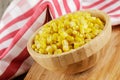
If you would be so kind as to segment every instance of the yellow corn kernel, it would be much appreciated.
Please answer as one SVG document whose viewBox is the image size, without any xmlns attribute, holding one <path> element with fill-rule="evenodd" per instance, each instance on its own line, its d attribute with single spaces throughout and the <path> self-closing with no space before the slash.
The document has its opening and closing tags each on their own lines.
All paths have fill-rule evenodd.
<svg viewBox="0 0 120 80">
<path fill-rule="evenodd" d="M 38 34 L 35 36 L 35 40 L 39 40 L 40 36 Z"/>
<path fill-rule="evenodd" d="M 36 52 L 40 52 L 39 51 L 36 47 L 35 50 Z"/>
<path fill-rule="evenodd" d="M 69 27 L 69 23 L 70 25 L 69 20 L 65 19 L 64 22 L 64 26 Z"/>
<path fill-rule="evenodd" d="M 88 34 L 93 30 L 90 28 L 86 28 L 85 31 L 85 33 L 89 33 Z"/>
<path fill-rule="evenodd" d="M 92 33 L 95 35 L 98 35 L 100 31 L 101 30 L 96 29 L 95 30 L 94 29 Z"/>
<path fill-rule="evenodd" d="M 53 22 L 52 21 L 51 26 L 54 32 L 57 32 L 58 30 L 58 28 L 55 22 Z"/>
<path fill-rule="evenodd" d="M 73 30 L 79 30 L 79 26 L 75 25 L 77 26 L 73 27 Z"/>
<path fill-rule="evenodd" d="M 76 23 L 72 21 L 70 23 L 70 27 L 75 27 L 76 25 Z"/>
<path fill-rule="evenodd" d="M 59 35 L 56 33 L 55 32 L 52 36 L 52 40 L 54 41 L 51 42 L 56 43 Z"/>
<path fill-rule="evenodd" d="M 62 50 L 60 49 L 56 49 L 54 52 L 54 54 L 61 54 L 62 52 Z"/>
<path fill-rule="evenodd" d="M 80 43 L 76 42 L 74 44 L 74 49 L 80 47 L 82 45 Z"/>
<path fill-rule="evenodd" d="M 91 39 L 91 35 L 89 34 L 85 34 L 85 35 L 87 39 Z"/>
<path fill-rule="evenodd" d="M 45 49 L 47 46 L 47 45 L 44 41 L 41 45 L 41 48 Z"/>
<path fill-rule="evenodd" d="M 69 45 L 70 50 L 74 49 L 74 46 L 73 45 Z"/>
<path fill-rule="evenodd" d="M 65 31 L 70 35 L 71 35 L 73 30 L 71 29 L 73 28 L 69 28 Z"/>
<path fill-rule="evenodd" d="M 68 36 L 67 32 L 61 32 L 60 36 L 62 36 L 60 37 L 64 39 Z"/>
<path fill-rule="evenodd" d="M 98 18 L 96 18 L 96 23 L 101 26 L 104 26 L 103 22 Z"/>
<path fill-rule="evenodd" d="M 45 54 L 45 50 L 41 48 L 37 51 L 41 54 Z"/>
<path fill-rule="evenodd" d="M 74 48 L 77 48 L 85 44 L 85 41 L 83 40 L 79 42 L 74 42 Z"/>
<path fill-rule="evenodd" d="M 35 44 L 32 44 L 32 49 L 35 50 L 36 46 Z"/>
<path fill-rule="evenodd" d="M 82 24 L 81 26 L 80 24 L 79 29 L 80 33 L 83 34 L 85 33 L 85 31 Z"/>
<path fill-rule="evenodd" d="M 56 48 L 57 50 L 57 45 L 53 44 L 51 46 L 55 52 Z"/>
<path fill-rule="evenodd" d="M 36 47 L 38 50 L 41 46 L 41 44 L 39 42 L 37 45 L 36 43 Z"/>
<path fill-rule="evenodd" d="M 79 34 L 79 37 L 84 38 L 85 38 L 85 35 L 83 34 Z"/>
<path fill-rule="evenodd" d="M 67 35 L 66 40 L 70 42 L 74 42 L 74 37 L 72 36 L 68 36 Z"/>
<path fill-rule="evenodd" d="M 94 33 L 90 33 L 89 34 L 91 37 L 92 40 L 96 35 L 92 34 Z"/>
<path fill-rule="evenodd" d="M 39 40 L 35 40 L 34 43 L 36 45 L 40 43 Z"/>
<path fill-rule="evenodd" d="M 62 48 L 64 52 L 69 51 L 69 45 L 67 40 L 63 40 L 62 43 Z"/>
<path fill-rule="evenodd" d="M 73 35 L 79 35 L 79 32 L 75 30 L 73 30 L 72 34 L 73 32 Z"/>
<path fill-rule="evenodd" d="M 75 41 L 79 42 L 83 40 L 84 39 L 78 36 L 76 36 L 75 39 Z"/>
<path fill-rule="evenodd" d="M 52 35 L 49 35 L 47 38 L 47 44 L 52 44 Z"/>
<path fill-rule="evenodd" d="M 89 28 L 95 27 L 94 26 L 94 24 L 90 22 L 88 22 Z"/>
<path fill-rule="evenodd" d="M 62 41 L 60 41 L 56 43 L 56 45 L 58 48 L 62 48 Z"/>
<path fill-rule="evenodd" d="M 48 54 L 53 54 L 53 50 L 52 46 L 47 46 L 46 50 Z"/>
</svg>

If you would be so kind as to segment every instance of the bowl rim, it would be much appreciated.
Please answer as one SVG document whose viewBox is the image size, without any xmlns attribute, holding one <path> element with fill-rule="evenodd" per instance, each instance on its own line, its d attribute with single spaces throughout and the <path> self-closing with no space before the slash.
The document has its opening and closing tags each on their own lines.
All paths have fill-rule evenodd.
<svg viewBox="0 0 120 80">
<path fill-rule="evenodd" d="M 105 25 L 102 31 L 95 37 L 87 43 L 86 43 L 83 45 L 75 49 L 65 52 L 64 52 L 61 54 L 55 54 L 51 55 L 45 54 L 41 54 L 36 52 L 30 47 L 32 44 L 33 39 L 34 37 L 42 27 L 38 28 L 39 29 L 35 31 L 28 41 L 27 45 L 27 49 L 30 55 L 34 55 L 33 54 L 40 57 L 40 58 L 44 58 L 57 57 L 65 55 L 74 53 L 74 52 L 84 48 L 86 46 L 88 46 L 88 43 L 92 43 L 94 41 L 99 38 L 99 36 L 103 34 L 103 33 L 106 29 L 106 28 L 110 26 L 108 26 L 110 22 L 110 19 L 108 15 L 104 12 L 100 10 L 92 10 L 88 9 L 90 10 L 85 10 L 75 11 L 78 12 L 87 12 L 91 14 L 94 14 L 92 13 L 97 12 L 97 14 L 100 14 L 103 18 L 104 16 L 105 21 L 104 19 Z M 57 18 L 53 20 L 59 19 Z M 74 13 L 76 12 L 71 12 Z M 67 13 L 70 14 L 72 13 Z M 46 23 L 47 24 L 50 22 Z M 43 24 L 42 26 L 44 26 Z M 66 15 L 67 15 L 67 14 L 66 13 Z M 64 15 L 63 14 L 63 16 L 64 16 Z"/>
</svg>

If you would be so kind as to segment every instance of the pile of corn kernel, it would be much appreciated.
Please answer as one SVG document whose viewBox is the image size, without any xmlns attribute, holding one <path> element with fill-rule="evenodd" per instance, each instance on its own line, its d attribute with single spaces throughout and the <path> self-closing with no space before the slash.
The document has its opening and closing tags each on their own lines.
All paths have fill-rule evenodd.
<svg viewBox="0 0 120 80">
<path fill-rule="evenodd" d="M 60 18 L 53 20 L 48 23 L 44 25 L 38 33 L 39 34 L 35 35 L 34 40 L 32 45 L 32 49 L 38 53 L 43 54 L 59 54 L 69 51 L 73 49 L 75 49 L 83 45 L 88 42 L 99 34 L 103 29 L 104 28 L 104 24 L 99 18 L 91 16 L 91 14 L 87 12 L 76 12 L 74 13 L 68 14 L 60 17 Z"/>
</svg>

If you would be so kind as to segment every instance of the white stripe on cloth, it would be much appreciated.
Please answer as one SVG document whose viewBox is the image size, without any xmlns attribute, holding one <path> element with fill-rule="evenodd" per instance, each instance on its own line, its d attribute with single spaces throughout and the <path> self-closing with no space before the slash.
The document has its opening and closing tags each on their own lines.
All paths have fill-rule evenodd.
<svg viewBox="0 0 120 80">
<path fill-rule="evenodd" d="M 28 0 L 26 1 L 31 5 L 31 9 L 34 5 L 37 5 L 35 4 L 39 2 L 43 0 L 29 0 L 31 1 Z"/>
<path fill-rule="evenodd" d="M 3 20 L 2 22 L 0 19 L 0 28 L 1 30 L 4 26 Z"/>
<path fill-rule="evenodd" d="M 67 3 L 70 3 L 68 5 L 72 13 L 73 12 L 77 10 L 77 9 L 73 0 L 67 0 Z"/>
<path fill-rule="evenodd" d="M 0 43 L 0 50 L 5 49 L 3 48 L 8 48 L 8 47 L 11 43 L 13 39 L 14 38 L 11 38 L 5 41 L 3 42 L 5 43 Z M 2 53 L 1 52 L 1 54 L 2 54 Z"/>
<path fill-rule="evenodd" d="M 23 13 L 21 9 L 19 9 L 21 8 L 17 6 L 13 8 L 15 9 L 11 11 L 10 12 L 11 17 L 12 15 L 12 19 L 14 19 L 20 15 L 24 14 Z M 17 13 L 16 14 L 16 12 L 17 12 Z"/>
<path fill-rule="evenodd" d="M 82 5 L 87 6 L 89 6 L 93 4 L 94 3 L 98 2 L 98 0 L 91 0 L 93 1 L 89 0 L 81 0 L 82 4 Z"/>
<path fill-rule="evenodd" d="M 120 17 L 116 18 L 117 17 L 113 18 L 109 18 L 111 19 L 111 24 L 114 26 L 120 24 Z"/>
</svg>

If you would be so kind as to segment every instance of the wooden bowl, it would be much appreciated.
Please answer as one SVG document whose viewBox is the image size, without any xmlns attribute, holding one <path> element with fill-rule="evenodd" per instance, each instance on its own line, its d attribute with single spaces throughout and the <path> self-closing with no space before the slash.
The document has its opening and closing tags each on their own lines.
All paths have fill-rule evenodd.
<svg viewBox="0 0 120 80">
<path fill-rule="evenodd" d="M 70 74 L 72 74 L 84 71 L 90 68 L 95 65 L 95 64 L 98 60 L 100 55 L 100 51 L 108 42 L 110 38 L 111 34 L 111 25 L 110 20 L 108 15 L 101 11 L 97 10 L 84 10 L 88 12 L 94 16 L 100 18 L 103 22 L 104 20 L 105 25 L 103 31 L 101 33 L 88 43 L 78 48 L 68 52 L 63 53 L 65 54 L 51 55 L 45 55 L 36 53 L 31 47 L 31 46 L 33 43 L 33 39 L 36 34 L 37 34 L 40 29 L 40 28 L 32 35 L 28 42 L 27 47 L 28 50 L 33 59 L 39 64 L 43 67 L 51 71 L 60 72 Z"/>
</svg>

